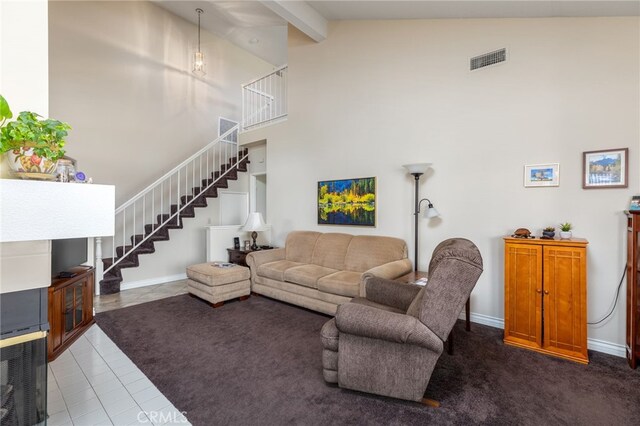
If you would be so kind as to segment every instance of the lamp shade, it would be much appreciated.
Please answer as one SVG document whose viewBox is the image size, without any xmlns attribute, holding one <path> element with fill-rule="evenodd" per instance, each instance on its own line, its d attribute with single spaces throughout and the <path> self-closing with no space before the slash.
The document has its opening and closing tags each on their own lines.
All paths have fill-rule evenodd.
<svg viewBox="0 0 640 426">
<path fill-rule="evenodd" d="M 431 163 L 417 163 L 413 164 L 407 164 L 402 166 L 411 174 L 424 174 L 428 168 L 433 164 Z"/>
<path fill-rule="evenodd" d="M 246 221 L 242 229 L 243 231 L 248 232 L 261 231 L 265 230 L 266 225 L 262 217 L 261 213 L 257 212 L 251 212 L 248 216 Z"/>
<path fill-rule="evenodd" d="M 433 205 L 434 204 L 429 203 L 428 206 L 427 210 L 425 212 L 425 217 L 428 218 L 433 218 L 438 217 L 441 215 L 440 214 L 437 210 Z"/>
</svg>

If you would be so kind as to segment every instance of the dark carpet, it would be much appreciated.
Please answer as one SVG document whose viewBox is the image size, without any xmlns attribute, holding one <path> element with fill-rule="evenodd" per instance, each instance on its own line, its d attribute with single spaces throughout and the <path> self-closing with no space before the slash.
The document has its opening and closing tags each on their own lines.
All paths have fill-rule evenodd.
<svg viewBox="0 0 640 426">
<path fill-rule="evenodd" d="M 631 370 L 624 359 L 590 351 L 591 363 L 587 366 L 504 345 L 502 341 L 502 330 L 474 324 L 471 332 L 465 332 L 462 320 L 456 326 L 455 354 L 451 356 L 445 353 L 441 356 L 425 395 L 442 403 L 441 408 L 431 408 L 419 404 L 345 390 L 325 384 L 322 375 L 320 329 L 329 317 L 270 299 L 254 296 L 243 302 L 231 302 L 216 310 L 188 294 L 98 314 L 96 322 L 194 425 L 229 424 L 239 425 L 276 424 L 514 424 L 522 425 L 563 424 L 575 425 L 636 424 L 640 421 L 640 370 Z"/>
</svg>

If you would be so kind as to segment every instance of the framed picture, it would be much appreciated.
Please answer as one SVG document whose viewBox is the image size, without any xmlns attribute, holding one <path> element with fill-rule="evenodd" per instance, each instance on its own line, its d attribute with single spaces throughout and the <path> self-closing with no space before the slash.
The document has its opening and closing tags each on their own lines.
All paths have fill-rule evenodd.
<svg viewBox="0 0 640 426">
<path fill-rule="evenodd" d="M 524 167 L 524 187 L 544 187 L 559 186 L 559 163 L 550 163 L 546 164 L 526 165 Z"/>
<path fill-rule="evenodd" d="M 583 152 L 583 189 L 604 188 L 628 188 L 628 148 Z"/>
<path fill-rule="evenodd" d="M 317 224 L 336 225 L 363 226 L 376 227 L 376 177 L 363 178 L 323 181 L 318 182 L 317 191 Z"/>
</svg>

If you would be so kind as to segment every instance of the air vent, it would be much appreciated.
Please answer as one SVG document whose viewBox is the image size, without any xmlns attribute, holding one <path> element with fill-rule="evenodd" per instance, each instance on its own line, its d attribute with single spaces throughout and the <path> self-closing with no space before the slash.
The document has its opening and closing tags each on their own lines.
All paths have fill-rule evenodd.
<svg viewBox="0 0 640 426">
<path fill-rule="evenodd" d="M 218 136 L 221 136 L 239 123 L 219 116 Z M 226 136 L 225 141 L 230 142 L 237 143 L 238 138 L 237 130 Z"/>
<path fill-rule="evenodd" d="M 478 56 L 471 58 L 470 63 L 470 70 L 474 70 L 496 64 L 502 62 L 506 61 L 506 49 L 502 49 L 498 50 Z"/>
</svg>

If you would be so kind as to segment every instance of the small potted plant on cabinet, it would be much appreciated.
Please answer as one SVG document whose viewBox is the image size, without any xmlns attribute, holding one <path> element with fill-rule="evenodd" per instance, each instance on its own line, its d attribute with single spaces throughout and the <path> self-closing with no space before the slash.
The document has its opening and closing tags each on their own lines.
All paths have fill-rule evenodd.
<svg viewBox="0 0 640 426">
<path fill-rule="evenodd" d="M 544 237 L 548 239 L 553 239 L 555 235 L 555 228 L 553 227 L 547 227 L 543 229 L 543 237 Z"/>
<path fill-rule="evenodd" d="M 5 98 L 0 95 L 0 153 L 5 156 L 13 175 L 21 178 L 54 180 L 57 162 L 64 154 L 65 138 L 70 128 L 68 124 L 52 119 L 42 119 L 37 113 L 26 111 L 20 112 L 16 120 L 7 122 L 13 115 Z"/>
<path fill-rule="evenodd" d="M 560 224 L 560 231 L 561 229 L 560 235 L 561 239 L 570 239 L 572 236 L 572 227 L 571 223 L 567 222 Z"/>
</svg>

